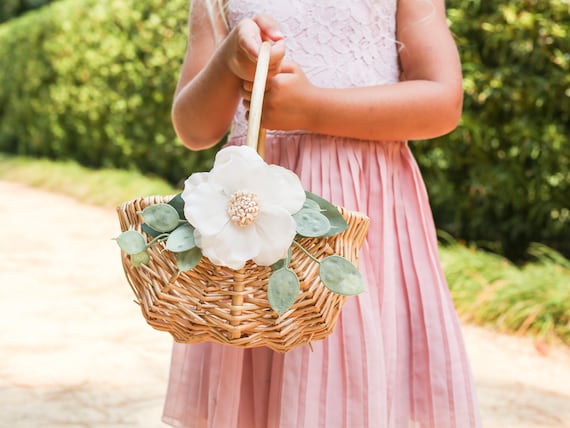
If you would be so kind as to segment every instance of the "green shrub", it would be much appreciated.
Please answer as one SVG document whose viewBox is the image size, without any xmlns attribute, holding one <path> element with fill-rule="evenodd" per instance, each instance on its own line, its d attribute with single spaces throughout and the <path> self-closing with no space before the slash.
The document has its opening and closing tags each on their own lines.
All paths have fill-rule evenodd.
<svg viewBox="0 0 570 428">
<path fill-rule="evenodd" d="M 0 26 L 0 146 L 0 150 L 18 154 L 61 159 L 73 159 L 86 166 L 130 168 L 159 175 L 175 183 L 186 177 L 191 171 L 209 168 L 213 151 L 191 152 L 178 143 L 170 121 L 170 106 L 186 44 L 188 0 L 65 0 Z"/>
<path fill-rule="evenodd" d="M 501 256 L 455 244 L 440 246 L 440 256 L 456 309 L 463 320 L 470 323 L 491 326 L 500 331 L 520 335 L 530 335 L 554 342 L 558 341 L 570 345 L 570 262 L 551 249 L 540 244 L 531 244 L 529 251 L 533 256 L 533 261 L 518 267 Z"/>
<path fill-rule="evenodd" d="M 3 0 L 0 4 L 0 23 L 6 21 L 10 19 L 18 16 L 30 10 L 36 9 L 49 3 L 54 0 Z"/>
<path fill-rule="evenodd" d="M 476 242 L 517 260 L 523 256 L 530 242 L 543 242 L 570 255 L 570 120 L 570 23 L 569 4 L 567 0 L 530 1 L 512 0 L 504 2 L 476 0 L 449 0 L 447 4 L 452 31 L 456 37 L 463 65 L 465 98 L 463 119 L 459 129 L 450 135 L 433 141 L 414 144 L 414 150 L 426 179 L 437 224 L 457 237 Z"/>
</svg>

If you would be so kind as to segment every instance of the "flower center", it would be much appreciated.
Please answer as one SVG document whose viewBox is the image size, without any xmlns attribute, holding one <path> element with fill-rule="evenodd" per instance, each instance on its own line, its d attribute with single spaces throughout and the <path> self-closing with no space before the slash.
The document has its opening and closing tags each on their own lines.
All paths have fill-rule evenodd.
<svg viewBox="0 0 570 428">
<path fill-rule="evenodd" d="M 252 224 L 256 219 L 259 212 L 259 205 L 257 199 L 257 195 L 253 193 L 242 191 L 233 193 L 228 204 L 227 209 L 228 214 L 232 222 L 237 225 L 243 227 Z"/>
</svg>

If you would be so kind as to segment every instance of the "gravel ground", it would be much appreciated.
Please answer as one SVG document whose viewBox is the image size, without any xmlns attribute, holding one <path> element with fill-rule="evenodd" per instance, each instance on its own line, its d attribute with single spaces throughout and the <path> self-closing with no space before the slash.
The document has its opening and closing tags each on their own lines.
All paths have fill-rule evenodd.
<svg viewBox="0 0 570 428">
<path fill-rule="evenodd" d="M 114 211 L 81 204 L 67 197 L 8 182 L 0 182 L 0 294 L 0 427 L 13 428 L 114 427 L 164 427 L 160 419 L 167 378 L 171 344 L 170 336 L 146 326 L 137 306 L 129 303 L 134 298 L 121 269 L 118 246 L 110 239 L 120 232 Z M 547 428 L 570 427 L 570 349 L 566 347 L 537 348 L 531 339 L 506 336 L 472 326 L 463 327 L 476 381 L 484 424 L 488 428 Z"/>
</svg>

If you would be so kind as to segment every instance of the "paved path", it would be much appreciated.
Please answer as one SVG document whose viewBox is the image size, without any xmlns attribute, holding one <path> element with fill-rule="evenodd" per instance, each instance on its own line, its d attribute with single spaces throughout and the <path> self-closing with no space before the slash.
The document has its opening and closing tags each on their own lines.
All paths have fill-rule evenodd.
<svg viewBox="0 0 570 428">
<path fill-rule="evenodd" d="M 145 324 L 124 277 L 120 264 L 118 247 L 110 238 L 120 233 L 114 211 L 80 204 L 67 197 L 0 181 L 0 428 L 66 428 L 70 427 L 111 428 L 133 427 L 161 428 L 160 415 L 167 377 L 171 342 L 168 334 L 155 331 Z M 529 339 L 504 336 L 466 325 L 465 334 L 477 384 L 486 428 L 547 428 L 570 427 L 570 351 L 566 348 L 551 348 L 547 356 L 540 356 Z"/>
</svg>

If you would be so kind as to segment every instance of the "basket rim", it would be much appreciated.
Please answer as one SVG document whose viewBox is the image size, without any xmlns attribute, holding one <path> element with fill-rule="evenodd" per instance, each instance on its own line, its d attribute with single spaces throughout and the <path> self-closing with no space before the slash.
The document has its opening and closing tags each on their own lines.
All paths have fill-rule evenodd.
<svg viewBox="0 0 570 428">
<path fill-rule="evenodd" d="M 116 210 L 125 210 L 129 206 L 135 203 L 143 202 L 148 205 L 160 203 L 166 203 L 171 200 L 175 197 L 180 193 L 164 195 L 152 195 L 142 196 L 125 201 L 120 204 L 116 206 Z M 354 217 L 369 221 L 370 217 L 365 213 L 361 211 L 355 210 L 334 204 L 333 204 L 336 208 L 345 213 Z"/>
</svg>

